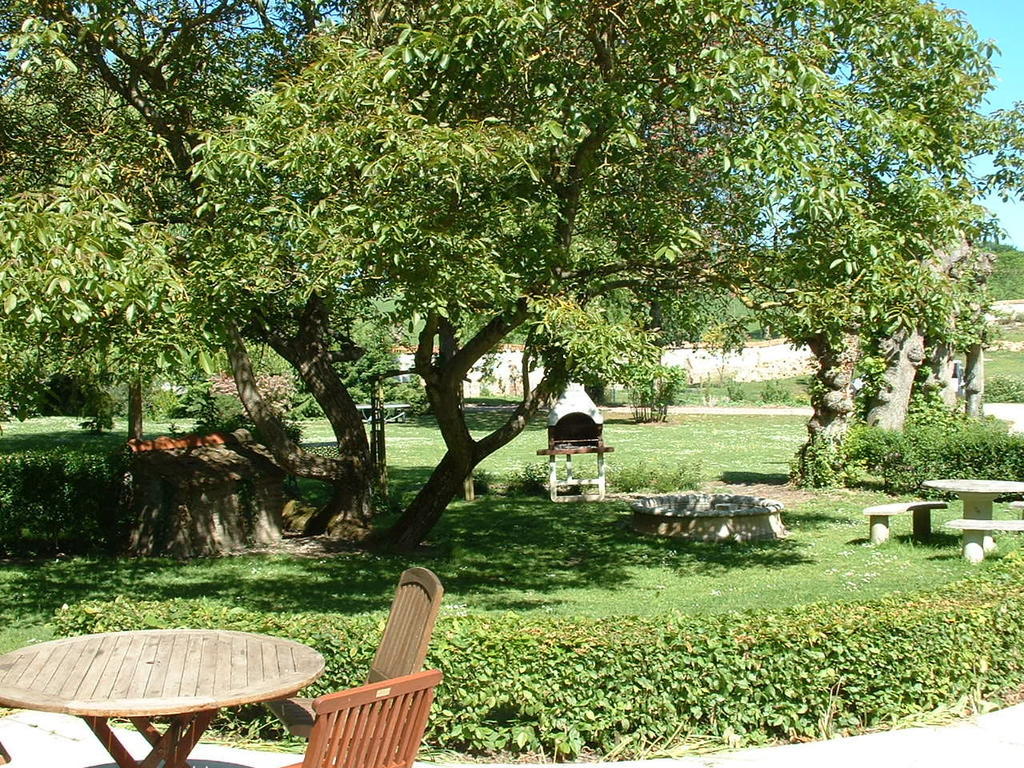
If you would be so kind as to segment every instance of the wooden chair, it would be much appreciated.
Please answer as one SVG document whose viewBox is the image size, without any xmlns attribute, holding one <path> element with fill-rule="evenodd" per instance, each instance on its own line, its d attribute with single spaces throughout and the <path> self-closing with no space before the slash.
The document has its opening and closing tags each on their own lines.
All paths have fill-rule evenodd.
<svg viewBox="0 0 1024 768">
<path fill-rule="evenodd" d="M 406 570 L 401 574 L 384 631 L 367 678 L 369 684 L 411 674 L 421 669 L 436 620 L 444 590 L 438 577 L 428 569 L 416 567 Z M 312 698 L 289 698 L 267 702 L 267 706 L 284 724 L 292 735 L 310 738 L 315 719 Z"/>
<path fill-rule="evenodd" d="M 315 721 L 303 761 L 285 768 L 410 768 L 417 754 L 425 729 L 436 686 L 440 683 L 443 674 L 438 670 L 430 670 L 366 685 L 343 692 L 325 695 L 314 700 Z"/>
</svg>

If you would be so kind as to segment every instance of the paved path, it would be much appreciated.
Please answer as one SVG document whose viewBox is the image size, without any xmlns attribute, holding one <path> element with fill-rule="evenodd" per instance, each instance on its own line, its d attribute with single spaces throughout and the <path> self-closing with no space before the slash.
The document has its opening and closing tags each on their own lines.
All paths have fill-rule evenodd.
<svg viewBox="0 0 1024 768">
<path fill-rule="evenodd" d="M 820 742 L 742 750 L 710 756 L 606 764 L 618 768 L 882 768 L 962 768 L 966 766 L 997 768 L 1024 765 L 1024 704 L 944 727 L 914 728 Z M 0 739 L 14 758 L 7 768 L 116 768 L 96 739 L 79 718 L 56 714 L 21 711 L 0 720 Z M 190 763 L 195 768 L 281 768 L 300 759 L 294 754 L 278 754 L 199 744 Z M 148 751 L 140 734 L 125 731 L 125 742 L 133 753 L 140 757 Z M 498 768 L 487 764 L 462 765 L 458 768 Z M 532 768 L 527 764 L 515 764 L 508 768 Z M 598 768 L 593 762 L 584 768 Z"/>
<path fill-rule="evenodd" d="M 993 416 L 998 419 L 1008 422 L 1010 433 L 1020 433 L 1024 432 L 1024 404 L 1012 403 L 985 403 L 983 407 L 985 415 L 989 416 Z"/>
</svg>

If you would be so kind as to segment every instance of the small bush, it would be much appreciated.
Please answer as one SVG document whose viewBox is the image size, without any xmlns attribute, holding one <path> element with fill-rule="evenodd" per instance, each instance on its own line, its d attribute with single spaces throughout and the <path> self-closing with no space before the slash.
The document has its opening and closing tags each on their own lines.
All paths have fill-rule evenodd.
<svg viewBox="0 0 1024 768">
<path fill-rule="evenodd" d="M 995 376 L 985 382 L 984 398 L 987 402 L 1000 403 L 1024 403 L 1024 380 L 1009 376 Z"/>
<path fill-rule="evenodd" d="M 743 388 L 738 382 L 731 381 L 726 384 L 726 393 L 729 400 L 733 402 L 746 402 L 746 393 Z"/>
<path fill-rule="evenodd" d="M 748 745 L 778 740 L 806 740 L 890 726 L 899 718 L 1017 689 L 1024 684 L 1024 558 L 1012 554 L 967 580 L 929 592 L 858 603 L 812 604 L 787 611 L 588 619 L 507 615 L 445 616 L 438 622 L 425 663 L 446 673 L 429 723 L 428 744 L 472 754 L 542 753 L 550 759 L 572 759 L 585 752 L 629 758 L 689 738 Z M 314 695 L 359 684 L 365 676 L 383 625 L 384 615 L 344 617 L 333 613 L 260 613 L 203 600 L 115 601 L 82 603 L 59 611 L 53 623 L 61 635 L 166 627 L 197 627 L 253 631 L 288 637 L 316 648 L 326 657 L 326 672 L 310 691 Z M 222 711 L 219 727 L 267 736 L 281 733 L 280 726 L 258 705 Z"/>
<path fill-rule="evenodd" d="M 759 395 L 761 402 L 767 404 L 785 404 L 791 401 L 791 396 L 784 386 L 773 380 L 768 380 L 764 385 Z"/>
<path fill-rule="evenodd" d="M 170 422 L 181 415 L 183 406 L 182 396 L 170 385 L 159 385 L 151 388 L 144 398 L 145 415 L 150 419 L 162 422 Z"/>
<path fill-rule="evenodd" d="M 844 444 L 820 437 L 801 447 L 794 458 L 790 468 L 790 478 L 797 486 L 808 488 L 829 488 L 843 485 L 851 478 Z"/>
<path fill-rule="evenodd" d="M 610 489 L 617 492 L 630 493 L 640 491 L 649 491 L 661 493 L 697 489 L 706 479 L 701 465 L 697 462 L 666 465 L 648 462 L 638 464 L 613 464 L 608 470 L 608 482 Z"/>
<path fill-rule="evenodd" d="M 385 392 L 385 399 L 390 402 L 403 402 L 409 404 L 408 414 L 412 416 L 422 416 L 430 413 L 430 406 L 425 389 L 418 381 L 404 382 L 389 382 Z"/>
<path fill-rule="evenodd" d="M 549 493 L 547 485 L 548 481 L 548 466 L 546 462 L 531 462 L 507 473 L 504 477 L 503 482 L 506 494 L 512 496 L 545 496 Z"/>
<path fill-rule="evenodd" d="M 673 405 L 682 394 L 687 382 L 686 372 L 682 369 L 670 366 L 658 365 L 650 369 L 644 368 L 637 369 L 632 380 L 626 383 L 628 396 L 632 407 L 635 423 L 662 422 L 666 420 L 668 406 Z"/>
<path fill-rule="evenodd" d="M 23 452 L 0 456 L 0 551 L 12 555 L 101 552 L 117 550 L 125 540 L 128 522 L 119 503 L 127 456 L 120 450 L 115 453 L 90 453 L 69 449 Z"/>
</svg>

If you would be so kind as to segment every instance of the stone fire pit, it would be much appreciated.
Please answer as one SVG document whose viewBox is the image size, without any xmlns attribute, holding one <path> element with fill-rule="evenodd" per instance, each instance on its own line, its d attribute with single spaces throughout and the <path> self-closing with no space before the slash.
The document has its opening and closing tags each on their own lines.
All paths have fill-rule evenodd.
<svg viewBox="0 0 1024 768">
<path fill-rule="evenodd" d="M 779 539 L 789 535 L 781 521 L 782 503 L 771 499 L 743 495 L 690 493 L 639 497 L 631 505 L 633 511 L 632 528 L 642 533 L 700 541 L 758 541 Z"/>
</svg>

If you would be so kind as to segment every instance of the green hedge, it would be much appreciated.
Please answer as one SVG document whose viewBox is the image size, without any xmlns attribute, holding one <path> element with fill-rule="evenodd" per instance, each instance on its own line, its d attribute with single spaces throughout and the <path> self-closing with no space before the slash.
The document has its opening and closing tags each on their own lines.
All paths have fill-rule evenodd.
<svg viewBox="0 0 1024 768">
<path fill-rule="evenodd" d="M 931 423 L 909 423 L 903 432 L 861 426 L 851 431 L 845 446 L 847 458 L 851 463 L 881 478 L 886 490 L 895 493 L 921 493 L 920 484 L 923 480 L 947 477 L 969 477 L 1008 480 L 1024 480 L 1024 436 L 1008 435 L 1006 425 L 993 419 L 977 420 L 951 418 Z"/>
<path fill-rule="evenodd" d="M 501 616 L 443 616 L 426 661 L 446 674 L 431 721 L 428 744 L 467 753 L 542 752 L 549 757 L 572 758 L 583 752 L 629 756 L 691 736 L 748 744 L 778 739 L 803 739 L 889 725 L 899 718 L 978 696 L 984 697 L 1024 686 L 1024 558 L 1009 556 L 966 581 L 933 592 L 864 603 L 810 606 L 774 613 L 584 619 Z M 142 602 L 117 599 L 63 608 L 54 619 L 61 634 L 167 627 L 203 627 L 256 631 L 293 638 L 319 649 L 327 659 L 327 672 L 312 691 L 317 694 L 358 684 L 365 676 L 384 617 L 347 617 L 330 614 L 263 614 L 203 601 Z M 259 707 L 226 712 L 221 724 L 250 735 L 274 736 L 276 727 Z"/>
<path fill-rule="evenodd" d="M 127 522 L 122 519 L 118 502 L 126 465 L 126 456 L 122 450 L 112 453 L 92 453 L 69 448 L 60 450 L 28 451 L 0 456 L 0 552 L 10 555 L 28 555 L 111 551 L 123 544 Z"/>
</svg>

